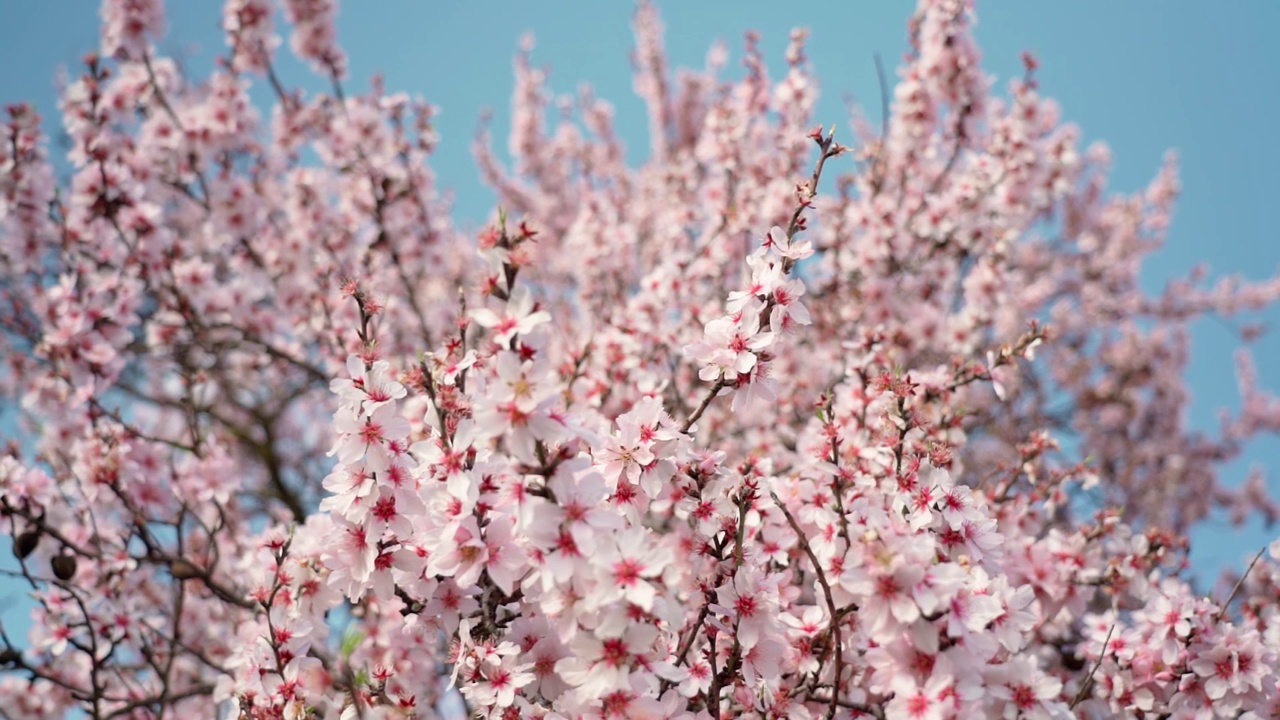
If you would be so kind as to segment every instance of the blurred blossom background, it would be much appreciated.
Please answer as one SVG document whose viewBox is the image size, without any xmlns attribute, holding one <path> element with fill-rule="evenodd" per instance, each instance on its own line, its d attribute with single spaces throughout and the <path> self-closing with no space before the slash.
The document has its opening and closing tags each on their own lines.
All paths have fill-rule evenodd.
<svg viewBox="0 0 1280 720">
<path fill-rule="evenodd" d="M 977 32 L 986 71 L 998 88 L 1023 73 L 1021 53 L 1029 49 L 1041 62 L 1037 74 L 1042 94 L 1059 100 L 1065 120 L 1079 124 L 1086 142 L 1105 140 L 1114 156 L 1110 190 L 1127 194 L 1146 186 L 1170 148 L 1180 155 L 1182 192 L 1167 246 L 1143 268 L 1145 288 L 1152 293 L 1204 263 L 1210 280 L 1233 274 L 1256 280 L 1275 273 L 1280 263 L 1274 210 L 1280 201 L 1280 145 L 1274 138 L 1280 103 L 1280 50 L 1271 35 L 1280 24 L 1280 2 L 1249 0 L 1220 3 L 1085 0 L 1072 3 L 979 3 Z M 572 96 L 584 82 L 615 107 L 617 129 L 633 165 L 643 162 L 648 149 L 647 118 L 642 102 L 632 93 L 630 3 L 574 0 L 464 2 L 383 0 L 376 3 L 345 3 L 338 19 L 339 39 L 349 57 L 348 92 L 364 92 L 374 74 L 382 73 L 389 91 L 421 96 L 441 109 L 436 128 L 441 135 L 433 163 L 441 187 L 452 194 L 457 224 L 464 230 L 478 229 L 493 209 L 494 195 L 482 183 L 469 149 L 480 116 L 489 109 L 500 152 L 509 126 L 513 57 L 527 33 L 534 39 L 533 64 L 550 69 L 550 88 Z M 848 128 L 848 102 L 856 103 L 878 124 L 881 101 L 874 56 L 880 54 L 891 76 L 907 46 L 906 24 L 915 4 L 753 0 L 682 2 L 655 0 L 663 15 L 670 66 L 702 67 L 713 42 L 723 41 L 730 52 L 729 76 L 739 75 L 743 32 L 757 30 L 772 73 L 780 77 L 790 29 L 809 28 L 808 54 L 822 84 L 817 119 Z M 58 78 L 79 71 L 80 57 L 98 45 L 97 2 L 0 2 L 0 102 L 33 101 L 53 141 L 52 154 L 59 155 Z M 1236 334 L 1221 321 L 1210 319 L 1195 325 L 1189 379 L 1194 399 L 1188 421 L 1194 429 L 1216 429 L 1220 410 L 1239 406 L 1233 357 Z M 223 48 L 220 1 L 168 2 L 168 34 L 158 47 L 197 78 L 207 75 Z M 1257 521 L 1238 528 L 1222 515 L 1200 526 L 1192 537 L 1193 578 L 1207 591 L 1222 570 L 1243 568 L 1251 556 L 1280 532 Z M 1280 438 L 1262 438 L 1225 471 L 1224 481 L 1235 486 L 1260 467 L 1274 493 L 1280 493 Z M 1273 331 L 1253 343 L 1261 387 L 1280 391 L 1280 309 L 1263 317 Z M 0 616 L 10 634 L 25 635 L 29 609 L 22 585 L 0 577 Z M 283 47 L 276 60 L 285 85 L 318 88 L 323 84 Z M 14 433 L 14 408 L 0 407 L 0 437 Z M 254 85 L 255 101 L 267 108 L 273 100 L 265 82 Z"/>
</svg>

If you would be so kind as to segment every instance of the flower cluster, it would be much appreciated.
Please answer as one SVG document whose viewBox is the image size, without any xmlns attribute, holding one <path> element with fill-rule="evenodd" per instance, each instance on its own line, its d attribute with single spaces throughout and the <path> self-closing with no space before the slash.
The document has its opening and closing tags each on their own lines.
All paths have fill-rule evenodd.
<svg viewBox="0 0 1280 720">
<path fill-rule="evenodd" d="M 885 126 L 856 122 L 848 137 L 817 125 L 805 30 L 791 32 L 783 78 L 771 79 L 757 34 L 747 34 L 741 78 L 725 79 L 728 49 L 714 49 L 704 70 L 669 70 L 656 8 L 642 1 L 636 11 L 635 89 L 648 108 L 650 159 L 628 167 L 611 106 L 589 90 L 557 98 L 526 39 L 517 57 L 508 169 L 483 127 L 473 148 L 500 204 L 476 236 L 457 231 L 430 168 L 435 107 L 372 83 L 368 94 L 347 93 L 333 0 L 225 1 L 226 54 L 206 79 L 189 78 L 155 49 L 165 29 L 161 2 L 104 0 L 102 45 L 62 93 L 68 176 L 60 181 L 34 108 L 11 105 L 0 135 L 0 389 L 20 410 L 18 433 L 0 457 L 0 522 L 15 557 L 4 569 L 34 601 L 29 632 L 0 629 L 0 715 L 16 719 L 181 717 L 251 720 L 598 720 L 1080 718 L 1268 718 L 1280 713 L 1280 541 L 1206 595 L 1190 578 L 1187 532 L 1218 510 L 1241 522 L 1280 516 L 1260 474 L 1230 487 L 1223 470 L 1255 435 L 1280 429 L 1280 401 L 1259 388 L 1247 350 L 1239 355 L 1242 408 L 1211 435 L 1186 425 L 1189 323 L 1206 316 L 1249 316 L 1280 299 L 1280 279 L 1207 283 L 1197 274 L 1152 297 L 1137 282 L 1143 259 L 1161 242 L 1179 189 L 1173 157 L 1136 197 L 1106 195 L 1107 149 L 1087 146 L 1038 88 L 1035 62 L 1001 94 L 983 76 L 969 1 L 920 0 Z M 275 69 L 284 46 L 322 77 L 325 91 L 286 87 Z M 253 85 L 266 82 L 274 103 L 258 108 Z"/>
</svg>

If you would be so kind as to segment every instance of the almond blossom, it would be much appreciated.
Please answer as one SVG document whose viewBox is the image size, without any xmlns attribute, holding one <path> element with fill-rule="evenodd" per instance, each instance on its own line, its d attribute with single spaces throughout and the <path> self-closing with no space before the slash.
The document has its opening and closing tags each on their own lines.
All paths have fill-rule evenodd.
<svg viewBox="0 0 1280 720">
<path fill-rule="evenodd" d="M 1240 400 L 1214 431 L 1188 424 L 1190 330 L 1200 318 L 1225 319 L 1247 344 L 1280 296 L 1280 279 L 1212 281 L 1200 270 L 1153 295 L 1142 283 L 1144 263 L 1165 238 L 1180 186 L 1173 156 L 1132 196 L 1106 190 L 1111 157 L 1042 93 L 1035 57 L 1006 85 L 984 73 L 971 1 L 919 0 L 882 124 L 856 117 L 848 130 L 816 124 L 817 80 L 797 28 L 773 65 L 765 35 L 714 48 L 701 69 L 671 70 L 656 6 L 637 3 L 633 81 L 649 121 L 649 157 L 633 163 L 615 106 L 589 88 L 559 96 L 529 37 L 517 50 L 506 153 L 483 124 L 471 148 L 497 203 L 478 233 L 465 231 L 433 171 L 438 107 L 363 78 L 350 85 L 335 0 L 227 0 L 221 17 L 226 43 L 204 77 L 169 58 L 163 2 L 103 0 L 101 46 L 68 75 L 56 113 L 68 140 L 63 158 L 33 105 L 12 104 L 0 129 L 0 391 L 18 416 L 0 460 L 0 525 L 13 551 L 3 570 L 32 601 L 30 629 L 0 627 L 0 716 L 19 718 L 235 718 L 241 720 L 623 719 L 1269 718 L 1280 712 L 1280 540 L 1207 585 L 1190 560 L 1188 533 L 1205 521 L 1272 522 L 1280 510 L 1261 473 L 1233 485 L 1232 466 L 1254 437 L 1280 430 L 1280 402 L 1263 388 L 1247 348 L 1238 357 Z M 282 69 L 289 53 L 317 77 L 297 87 Z"/>
</svg>

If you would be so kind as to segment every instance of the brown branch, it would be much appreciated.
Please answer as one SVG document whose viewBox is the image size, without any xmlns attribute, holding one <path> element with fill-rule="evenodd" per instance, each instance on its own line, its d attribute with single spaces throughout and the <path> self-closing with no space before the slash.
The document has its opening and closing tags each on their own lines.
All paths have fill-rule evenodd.
<svg viewBox="0 0 1280 720">
<path fill-rule="evenodd" d="M 801 218 L 805 210 L 811 206 L 810 200 L 816 196 L 817 190 L 826 161 L 844 152 L 846 148 L 834 142 L 834 127 L 824 137 L 814 136 L 820 148 L 820 153 L 813 172 L 807 184 L 800 189 L 801 196 L 789 223 L 786 233 L 789 238 L 801 229 Z M 722 373 L 708 390 L 692 415 L 682 423 L 681 432 L 686 434 L 702 415 L 721 389 L 729 386 L 729 382 Z M 775 302 L 771 297 L 759 317 L 759 325 L 757 332 L 767 323 Z M 788 257 L 783 259 L 782 268 L 784 274 L 789 274 L 794 264 L 793 258 Z"/>
<path fill-rule="evenodd" d="M 817 558 L 795 518 L 776 494 L 771 492 L 772 498 L 797 536 L 800 545 L 813 566 L 818 581 L 823 591 L 824 597 L 830 617 L 829 630 L 832 636 L 835 659 L 835 674 L 832 687 L 833 693 L 830 699 L 827 716 L 828 720 L 833 720 L 839 706 L 839 693 L 843 671 L 843 650 L 842 635 L 840 626 L 841 614 L 837 611 L 831 587 Z"/>
<path fill-rule="evenodd" d="M 1215 624 L 1221 621 L 1225 615 L 1231 603 L 1242 587 L 1247 578 L 1266 551 L 1265 547 L 1258 551 L 1244 572 L 1235 584 L 1232 590 L 1220 608 L 1215 618 Z"/>
<path fill-rule="evenodd" d="M 883 711 L 879 706 L 847 700 L 842 700 L 835 698 L 826 698 L 820 695 L 814 695 L 809 698 L 810 701 L 821 703 L 833 703 L 837 706 L 870 715 L 878 720 L 884 720 L 885 716 Z"/>
<path fill-rule="evenodd" d="M 693 426 L 705 412 L 711 402 L 721 389 L 729 386 L 723 375 L 721 375 L 706 393 L 698 406 L 682 424 L 680 429 L 682 433 L 688 433 Z"/>
<path fill-rule="evenodd" d="M 211 694 L 215 687 L 210 684 L 199 684 L 181 691 L 166 691 L 157 695 L 132 701 L 121 708 L 112 712 L 107 718 L 125 717 L 135 710 L 155 705 L 165 706 L 189 698 Z"/>
<path fill-rule="evenodd" d="M 1084 700 L 1093 683 L 1093 678 L 1105 658 L 1109 642 L 1116 627 L 1117 623 L 1113 621 L 1104 641 L 1098 657 L 1074 698 L 1069 705 L 1069 709 L 1074 709 L 1078 704 Z"/>
</svg>

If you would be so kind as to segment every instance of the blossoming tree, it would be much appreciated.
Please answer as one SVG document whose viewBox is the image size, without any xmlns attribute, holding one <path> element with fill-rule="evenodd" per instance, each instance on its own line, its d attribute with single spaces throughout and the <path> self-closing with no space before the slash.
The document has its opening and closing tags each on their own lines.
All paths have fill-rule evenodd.
<svg viewBox="0 0 1280 720">
<path fill-rule="evenodd" d="M 701 71 L 668 71 L 656 9 L 642 2 L 636 13 L 635 86 L 650 112 L 650 159 L 628 168 L 608 104 L 584 90 L 548 125 L 553 100 L 527 49 L 518 54 L 509 168 L 481 132 L 474 153 L 500 204 L 478 238 L 456 231 L 430 168 L 433 107 L 397 93 L 346 94 L 332 0 L 283 0 L 290 49 L 331 82 L 328 93 L 288 89 L 275 72 L 277 8 L 267 0 L 227 0 L 223 63 L 197 81 L 153 49 L 165 25 L 159 0 L 104 0 L 102 42 L 61 96 L 69 178 L 60 183 L 34 108 L 13 104 L 0 134 L 0 344 L 5 395 L 21 402 L 22 437 L 0 459 L 0 519 L 16 556 L 6 567 L 37 603 L 28 635 L 0 634 L 0 718 L 552 718 L 1270 718 L 1280 714 L 1280 546 L 1209 598 L 1187 583 L 1187 531 L 1215 509 L 1274 517 L 1278 509 L 1257 477 L 1240 488 L 1220 483 L 1221 469 L 1253 434 L 1280 429 L 1280 403 L 1256 388 L 1247 355 L 1240 355 L 1243 408 L 1209 436 L 1185 424 L 1188 322 L 1261 309 L 1280 297 L 1280 282 L 1181 282 L 1152 297 L 1137 284 L 1141 261 L 1160 244 L 1179 188 L 1173 159 L 1133 198 L 1106 194 L 1107 150 L 1087 147 L 1037 88 L 1034 62 L 1001 93 L 983 75 L 965 0 L 921 0 L 882 125 L 859 118 L 840 133 L 814 124 L 815 87 L 800 31 L 792 32 L 784 78 L 770 79 L 754 35 L 747 36 L 741 80 L 722 80 L 722 50 Z M 276 100 L 266 113 L 248 100 L 251 83 L 267 83 Z"/>
</svg>

